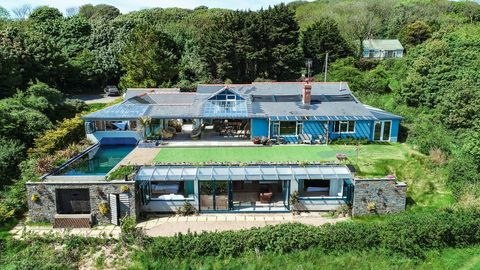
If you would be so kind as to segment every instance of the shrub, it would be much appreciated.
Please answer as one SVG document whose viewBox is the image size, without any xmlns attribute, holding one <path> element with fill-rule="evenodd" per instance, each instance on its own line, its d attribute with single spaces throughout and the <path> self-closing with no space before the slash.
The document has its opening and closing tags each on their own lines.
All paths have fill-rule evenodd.
<svg viewBox="0 0 480 270">
<path fill-rule="evenodd" d="M 194 208 L 192 204 L 187 201 L 185 201 L 183 205 L 177 209 L 176 213 L 181 216 L 188 216 L 192 215 L 196 213 L 196 209 Z"/>
<path fill-rule="evenodd" d="M 54 151 L 62 149 L 73 143 L 81 141 L 84 137 L 84 126 L 83 121 L 78 115 L 77 117 L 63 120 L 56 129 L 51 130 L 47 131 L 44 135 L 39 137 L 35 139 L 35 147 L 28 151 L 33 155 L 52 154 Z"/>
<path fill-rule="evenodd" d="M 189 233 L 166 238 L 154 238 L 146 250 L 149 256 L 158 257 L 177 258 L 209 256 L 217 256 L 221 257 L 238 256 L 244 253 L 257 251 L 283 253 L 316 247 L 327 253 L 334 252 L 358 251 L 377 248 L 389 250 L 413 257 L 423 257 L 425 251 L 432 248 L 463 247 L 480 243 L 480 209 L 447 209 L 442 211 L 415 213 L 408 213 L 386 217 L 382 222 L 341 222 L 317 227 L 301 224 L 292 223 L 233 232 L 232 231 L 216 233 L 207 232 L 199 234 Z"/>
<path fill-rule="evenodd" d="M 132 165 L 129 165 L 125 166 L 121 166 L 119 167 L 114 171 L 109 174 L 107 180 L 123 180 L 130 175 L 135 172 L 136 168 L 137 167 Z"/>
<path fill-rule="evenodd" d="M 126 216 L 121 219 L 120 224 L 121 232 L 120 236 L 120 240 L 125 243 L 135 244 L 139 245 L 143 245 L 144 235 L 142 229 L 136 227 L 136 221 L 133 217 L 127 216 Z"/>
<path fill-rule="evenodd" d="M 356 144 L 364 145 L 369 144 L 369 142 L 367 138 L 363 138 L 359 139 L 351 137 L 346 137 L 348 138 L 338 138 L 331 141 L 331 144 L 336 145 L 358 145 Z"/>
<path fill-rule="evenodd" d="M 99 212 L 104 216 L 108 214 L 110 210 L 109 211 L 109 207 L 107 203 L 106 202 L 102 202 L 98 204 Z"/>
</svg>

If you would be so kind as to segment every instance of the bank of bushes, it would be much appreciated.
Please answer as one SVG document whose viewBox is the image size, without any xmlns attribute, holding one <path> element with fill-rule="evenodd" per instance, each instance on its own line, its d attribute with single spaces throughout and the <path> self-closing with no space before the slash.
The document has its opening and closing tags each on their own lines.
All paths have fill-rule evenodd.
<svg viewBox="0 0 480 270">
<path fill-rule="evenodd" d="M 336 252 L 359 251 L 377 248 L 384 249 L 411 257 L 422 258 L 429 248 L 464 247 L 480 243 L 480 209 L 443 210 L 435 212 L 411 213 L 387 217 L 381 222 L 365 222 L 361 221 L 345 222 L 317 227 L 299 224 L 287 224 L 234 232 L 191 234 L 178 235 L 174 237 L 149 239 L 146 250 L 142 251 L 140 256 L 150 258 L 178 258 L 208 256 L 216 256 L 223 257 L 238 256 L 247 252 L 267 252 L 284 253 L 316 247 L 326 252 Z"/>
</svg>

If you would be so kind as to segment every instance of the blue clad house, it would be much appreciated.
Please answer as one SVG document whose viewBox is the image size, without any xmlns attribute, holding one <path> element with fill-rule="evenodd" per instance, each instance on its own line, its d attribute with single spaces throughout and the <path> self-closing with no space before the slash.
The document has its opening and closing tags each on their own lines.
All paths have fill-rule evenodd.
<svg viewBox="0 0 480 270">
<path fill-rule="evenodd" d="M 164 135 L 163 131 L 173 124 L 180 125 L 190 124 L 191 130 L 185 129 L 181 138 L 207 139 L 212 138 L 213 134 L 219 138 L 235 137 L 239 139 L 252 140 L 263 137 L 288 143 L 326 143 L 339 138 L 352 138 L 383 142 L 397 142 L 401 117 L 379 109 L 363 104 L 354 96 L 345 82 L 314 82 L 310 83 L 296 82 L 275 82 L 232 85 L 199 85 L 195 93 L 182 93 L 175 89 L 171 91 L 150 89 L 128 91 L 123 102 L 85 116 L 87 136 L 94 141 L 100 141 L 105 144 L 114 139 L 116 145 L 120 141 L 134 144 L 142 139 L 143 133 L 140 119 L 147 117 L 151 122 L 147 134 L 152 135 Z"/>
</svg>

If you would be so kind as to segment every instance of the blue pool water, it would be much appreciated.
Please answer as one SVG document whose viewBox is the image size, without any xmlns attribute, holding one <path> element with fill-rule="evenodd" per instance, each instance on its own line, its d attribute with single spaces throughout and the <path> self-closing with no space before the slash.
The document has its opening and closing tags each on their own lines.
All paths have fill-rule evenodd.
<svg viewBox="0 0 480 270">
<path fill-rule="evenodd" d="M 60 175 L 105 175 L 113 168 L 127 155 L 136 147 L 133 145 L 100 145 L 100 147 L 93 150 L 58 173 Z"/>
</svg>

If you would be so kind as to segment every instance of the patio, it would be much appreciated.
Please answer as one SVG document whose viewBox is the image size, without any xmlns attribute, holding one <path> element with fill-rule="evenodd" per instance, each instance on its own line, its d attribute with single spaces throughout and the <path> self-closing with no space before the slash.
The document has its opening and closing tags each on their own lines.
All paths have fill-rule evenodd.
<svg viewBox="0 0 480 270">
<path fill-rule="evenodd" d="M 140 221 L 137 225 L 138 228 L 142 228 L 147 236 L 172 236 L 179 233 L 196 232 L 232 231 L 292 222 L 297 222 L 310 225 L 319 226 L 329 223 L 334 223 L 347 220 L 349 218 L 333 218 L 321 216 L 325 213 L 303 213 L 300 215 L 294 215 L 289 213 L 279 214 L 239 214 L 203 214 L 191 216 L 182 216 L 172 215 L 154 216 L 144 221 Z M 118 238 L 120 234 L 120 230 L 119 226 L 110 225 L 104 226 L 97 226 L 93 228 L 71 229 L 55 229 L 50 225 L 27 225 L 20 223 L 9 232 L 17 239 L 22 238 L 23 233 L 32 233 L 42 235 L 49 234 L 68 235 L 72 235 L 88 237 L 111 238 Z"/>
</svg>

